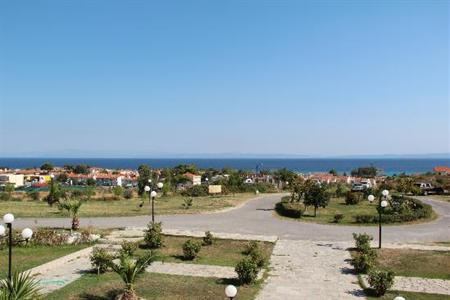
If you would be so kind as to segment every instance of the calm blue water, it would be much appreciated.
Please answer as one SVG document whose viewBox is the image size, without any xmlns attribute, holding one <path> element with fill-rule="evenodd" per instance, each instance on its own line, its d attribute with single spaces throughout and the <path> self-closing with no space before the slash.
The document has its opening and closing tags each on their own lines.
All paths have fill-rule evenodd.
<svg viewBox="0 0 450 300">
<path fill-rule="evenodd" d="M 349 172 L 353 169 L 358 167 L 372 165 L 383 170 L 385 174 L 389 175 L 402 173 L 404 172 L 409 174 L 426 172 L 431 171 L 433 167 L 439 165 L 450 166 L 450 159 L 311 159 L 307 158 L 301 159 L 183 159 L 164 159 L 108 158 L 0 158 L 0 167 L 18 168 L 39 167 L 45 162 L 50 162 L 57 166 L 62 166 L 66 164 L 86 164 L 93 166 L 107 168 L 124 168 L 135 169 L 141 164 L 147 164 L 155 168 L 172 167 L 181 164 L 194 164 L 200 168 L 218 168 L 229 167 L 237 169 L 250 170 L 255 170 L 257 165 L 261 169 L 266 169 L 270 170 L 282 168 L 286 168 L 294 171 L 306 173 L 311 172 L 326 172 L 331 169 L 335 169 L 339 172 Z"/>
</svg>

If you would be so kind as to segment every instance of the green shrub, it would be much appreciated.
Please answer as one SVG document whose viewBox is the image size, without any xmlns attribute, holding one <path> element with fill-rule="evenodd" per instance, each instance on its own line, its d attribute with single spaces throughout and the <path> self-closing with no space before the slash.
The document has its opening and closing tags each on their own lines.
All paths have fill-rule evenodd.
<svg viewBox="0 0 450 300">
<path fill-rule="evenodd" d="M 182 204 L 183 208 L 188 209 L 192 207 L 193 203 L 193 198 L 188 197 L 190 198 L 185 198 L 184 197 L 183 202 Z"/>
<path fill-rule="evenodd" d="M 286 217 L 297 218 L 301 218 L 305 210 L 305 206 L 301 203 L 297 202 L 278 202 L 275 207 L 276 211 L 281 215 Z"/>
<path fill-rule="evenodd" d="M 35 201 L 39 201 L 40 199 L 40 193 L 37 191 L 29 191 L 28 193 L 27 191 L 27 195 L 31 200 Z"/>
<path fill-rule="evenodd" d="M 343 214 L 337 213 L 339 214 L 335 214 L 333 220 L 334 223 L 339 223 L 343 220 L 344 216 Z"/>
<path fill-rule="evenodd" d="M 207 196 L 208 194 L 208 186 L 206 185 L 196 185 L 192 186 L 183 191 L 182 194 L 183 196 L 194 197 Z"/>
<path fill-rule="evenodd" d="M 348 205 L 354 205 L 358 204 L 361 200 L 362 196 L 362 194 L 357 192 L 353 192 L 349 191 L 350 192 L 347 192 L 345 199 L 345 203 Z"/>
<path fill-rule="evenodd" d="M 30 272 L 19 272 L 17 271 L 12 274 L 12 277 L 0 281 L 0 299 L 9 300 L 33 300 L 42 299 L 41 294 L 40 296 L 41 288 L 39 282 Z"/>
<path fill-rule="evenodd" d="M 212 245 L 214 241 L 214 238 L 211 232 L 206 230 L 205 235 L 203 238 L 203 245 L 208 246 L 208 245 Z"/>
<path fill-rule="evenodd" d="M 129 189 L 125 189 L 123 192 L 123 197 L 126 199 L 131 199 L 133 198 L 133 194 L 134 194 L 132 189 L 128 188 Z"/>
<path fill-rule="evenodd" d="M 368 273 L 368 282 L 371 288 L 373 288 L 376 295 L 379 296 L 383 296 L 386 292 L 389 289 L 393 286 L 394 282 L 394 272 L 390 271 L 374 270 Z"/>
<path fill-rule="evenodd" d="M 150 222 L 144 236 L 144 241 L 147 247 L 151 249 L 161 248 L 163 245 L 162 225 L 161 222 L 157 223 L 154 223 Z"/>
<path fill-rule="evenodd" d="M 410 222 L 416 220 L 430 218 L 434 214 L 431 206 L 420 201 L 412 198 L 406 197 L 402 197 L 393 195 L 390 204 L 389 208 L 384 209 L 381 215 L 381 223 L 393 223 Z M 379 215 L 355 215 L 355 222 L 360 224 L 369 223 L 379 223 Z"/>
<path fill-rule="evenodd" d="M 238 276 L 238 278 L 241 284 L 250 284 L 254 282 L 257 278 L 259 270 L 258 266 L 257 265 L 252 259 L 247 257 L 242 260 L 236 265 L 235 270 Z"/>
<path fill-rule="evenodd" d="M 115 186 L 112 188 L 112 192 L 114 196 L 116 199 L 120 199 L 122 196 L 124 192 L 123 187 L 121 186 Z"/>
<path fill-rule="evenodd" d="M 108 269 L 111 262 L 111 261 L 115 259 L 115 256 L 113 255 L 104 248 L 100 248 L 96 247 L 93 250 L 91 256 L 90 254 L 90 259 L 92 267 L 96 269 L 98 274 L 103 273 L 105 273 Z"/>
<path fill-rule="evenodd" d="M 267 262 L 267 258 L 266 257 L 263 253 L 260 247 L 256 247 L 258 248 L 254 248 L 249 254 L 249 257 L 255 262 L 259 269 L 265 266 Z"/>
<path fill-rule="evenodd" d="M 355 217 L 354 215 L 355 222 L 361 224 L 371 223 L 375 223 L 378 222 L 378 216 L 374 215 L 356 215 Z"/>
<path fill-rule="evenodd" d="M 250 243 L 249 241 L 245 247 L 245 250 L 243 252 L 244 254 L 249 255 L 256 249 L 259 248 L 259 245 L 257 241 L 250 241 Z"/>
<path fill-rule="evenodd" d="M 371 242 L 373 239 L 374 238 L 370 235 L 366 233 L 360 234 L 353 233 L 353 237 L 355 241 L 355 247 L 359 252 L 366 253 L 370 250 L 371 250 Z"/>
<path fill-rule="evenodd" d="M 136 251 L 138 247 L 138 244 L 134 242 L 124 240 L 121 244 L 121 248 L 120 251 L 122 254 L 132 256 Z"/>
<path fill-rule="evenodd" d="M 377 255 L 375 251 L 376 250 L 371 249 L 366 252 L 358 252 L 352 260 L 351 263 L 357 273 L 366 273 L 372 269 Z"/>
<path fill-rule="evenodd" d="M 5 192 L 0 192 L 0 200 L 5 201 L 9 201 L 11 197 L 9 196 L 11 195 Z"/>
<path fill-rule="evenodd" d="M 188 239 L 183 245 L 183 251 L 184 257 L 185 259 L 192 260 L 196 258 L 201 249 L 201 243 L 198 241 L 194 241 L 196 240 Z"/>
</svg>

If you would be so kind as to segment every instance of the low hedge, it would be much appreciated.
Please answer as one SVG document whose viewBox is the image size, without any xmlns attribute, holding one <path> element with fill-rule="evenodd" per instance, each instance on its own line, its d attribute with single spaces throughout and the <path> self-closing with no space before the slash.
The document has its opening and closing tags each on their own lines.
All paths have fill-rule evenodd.
<svg viewBox="0 0 450 300">
<path fill-rule="evenodd" d="M 298 202 L 291 202 L 281 201 L 283 202 L 278 202 L 275 207 L 277 213 L 281 215 L 286 217 L 297 218 L 301 218 L 304 212 L 305 208 L 303 204 Z"/>
<path fill-rule="evenodd" d="M 401 209 L 387 209 L 382 213 L 381 218 L 382 223 L 394 223 L 409 222 L 421 219 L 429 218 L 434 214 L 431 206 L 413 198 L 407 197 L 394 196 L 392 200 L 393 202 L 397 202 L 407 203 L 407 208 L 404 204 Z M 378 223 L 379 219 L 379 215 L 366 215 L 357 215 L 354 217 L 356 223 Z"/>
</svg>

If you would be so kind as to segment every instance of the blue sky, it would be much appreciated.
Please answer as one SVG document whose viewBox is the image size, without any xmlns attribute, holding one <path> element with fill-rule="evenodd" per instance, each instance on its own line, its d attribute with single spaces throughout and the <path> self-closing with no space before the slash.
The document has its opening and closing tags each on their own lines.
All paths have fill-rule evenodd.
<svg viewBox="0 0 450 300">
<path fill-rule="evenodd" d="M 56 1 L 0 1 L 0 156 L 78 155 L 83 156 L 169 156 L 196 154 L 221 155 L 225 153 L 238 155 L 249 154 L 323 155 L 449 153 L 449 1 L 106 1 Z"/>
</svg>

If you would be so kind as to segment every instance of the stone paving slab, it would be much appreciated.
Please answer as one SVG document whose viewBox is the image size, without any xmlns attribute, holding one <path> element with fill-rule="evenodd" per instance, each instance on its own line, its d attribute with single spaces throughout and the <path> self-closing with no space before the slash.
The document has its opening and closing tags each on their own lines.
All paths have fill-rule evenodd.
<svg viewBox="0 0 450 300">
<path fill-rule="evenodd" d="M 39 281 L 39 285 L 42 289 L 41 292 L 45 294 L 56 290 L 78 279 L 87 271 L 91 268 L 89 257 L 92 251 L 93 247 L 90 247 L 70 254 L 29 270 L 32 275 Z"/>
<path fill-rule="evenodd" d="M 247 234 L 243 234 L 229 233 L 217 232 L 211 231 L 214 237 L 222 239 L 245 240 L 252 240 L 270 242 L 276 242 L 279 238 L 276 236 L 259 235 Z M 108 240 L 112 238 L 125 238 L 136 239 L 140 237 L 142 238 L 147 227 L 128 227 L 123 230 L 118 230 L 114 231 L 108 236 Z M 163 234 L 169 235 L 180 236 L 200 237 L 204 237 L 205 233 L 204 231 L 187 230 L 173 229 L 163 229 Z"/>
<path fill-rule="evenodd" d="M 343 243 L 317 242 L 309 241 L 279 240 L 276 244 L 270 262 L 271 271 L 269 272 L 270 276 L 257 297 L 256 300 L 291 299 L 315 299 L 319 300 L 328 299 L 364 299 L 365 297 L 358 283 L 357 277 L 351 273 L 351 267 L 349 263 L 350 255 L 347 250 L 349 243 Z"/>
<path fill-rule="evenodd" d="M 187 276 L 204 277 L 225 278 L 227 279 L 236 278 L 236 274 L 233 267 L 218 266 L 208 265 L 188 264 L 184 263 L 175 263 L 153 262 L 146 270 L 147 272 Z"/>
<path fill-rule="evenodd" d="M 450 280 L 421 278 L 419 277 L 413 277 L 395 276 L 394 286 L 393 284 L 392 290 L 414 292 L 450 295 Z M 368 286 L 367 275 L 363 276 L 364 283 Z"/>
</svg>

